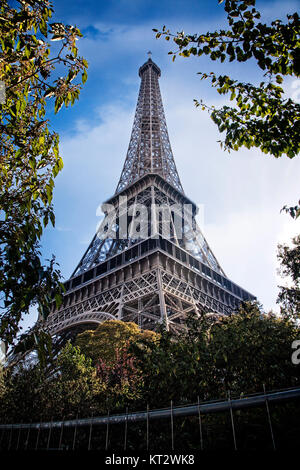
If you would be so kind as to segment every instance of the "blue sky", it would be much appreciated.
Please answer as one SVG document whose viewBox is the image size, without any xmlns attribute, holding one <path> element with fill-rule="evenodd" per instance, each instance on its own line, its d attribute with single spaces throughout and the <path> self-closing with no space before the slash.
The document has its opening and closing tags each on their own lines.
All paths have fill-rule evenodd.
<svg viewBox="0 0 300 470">
<path fill-rule="evenodd" d="M 156 40 L 151 28 L 161 28 L 164 24 L 173 31 L 204 32 L 226 26 L 226 17 L 223 7 L 215 0 L 109 0 L 105 2 L 92 0 L 54 0 L 55 13 L 54 20 L 75 25 L 80 28 L 85 36 L 77 42 L 81 53 L 89 62 L 88 80 L 77 103 L 70 109 L 62 109 L 57 116 L 50 115 L 52 126 L 60 135 L 61 151 L 65 167 L 57 178 L 54 201 L 56 213 L 56 229 L 46 229 L 42 242 L 44 257 L 55 254 L 65 280 L 69 277 L 86 249 L 94 233 L 99 219 L 96 215 L 97 206 L 114 193 L 127 151 L 139 88 L 138 68 L 147 60 L 147 50 L 152 50 L 152 58 L 162 70 L 160 83 L 172 149 L 186 195 L 203 208 L 201 227 L 212 249 L 227 275 L 234 281 L 257 296 L 267 309 L 276 308 L 277 285 L 279 281 L 277 274 L 276 247 L 278 242 L 287 241 L 300 230 L 299 224 L 280 212 L 282 205 L 295 203 L 299 198 L 299 159 L 277 158 L 260 154 L 257 150 L 243 150 L 229 154 L 221 150 L 217 142 L 221 137 L 207 114 L 194 107 L 193 98 L 202 98 L 208 105 L 222 105 L 225 101 L 205 82 L 200 82 L 197 72 L 214 70 L 218 73 L 227 73 L 241 80 L 261 81 L 262 76 L 253 62 L 242 64 L 219 64 L 206 58 L 178 59 L 173 63 L 167 53 L 172 46 L 163 39 Z M 299 10 L 299 2 L 292 0 L 283 1 L 257 1 L 257 6 L 262 12 L 266 21 L 277 18 L 284 19 L 286 14 Z M 286 94 L 299 98 L 300 83 L 288 78 L 284 83 Z M 35 316 L 34 311 L 24 325 L 31 323 Z"/>
</svg>

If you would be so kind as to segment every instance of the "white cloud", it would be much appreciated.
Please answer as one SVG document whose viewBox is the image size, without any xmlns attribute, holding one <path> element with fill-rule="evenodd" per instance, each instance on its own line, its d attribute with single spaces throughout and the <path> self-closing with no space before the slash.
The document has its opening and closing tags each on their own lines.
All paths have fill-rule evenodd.
<svg viewBox="0 0 300 470">
<path fill-rule="evenodd" d="M 276 218 L 271 210 L 257 208 L 254 212 L 234 212 L 227 214 L 228 218 L 223 221 L 205 225 L 205 233 L 227 275 L 233 280 L 252 293 L 263 303 L 266 310 L 273 309 L 278 311 L 276 300 L 278 292 L 277 286 L 283 282 L 276 273 L 279 266 L 277 259 L 277 246 L 279 242 L 289 243 L 291 236 L 299 232 L 300 224 L 286 217 Z"/>
<path fill-rule="evenodd" d="M 68 232 L 72 230 L 69 228 L 58 226 L 57 226 L 54 228 L 60 232 Z"/>
<path fill-rule="evenodd" d="M 286 21 L 287 14 L 292 14 L 299 10 L 299 2 L 294 0 L 285 0 L 284 2 L 280 1 L 273 1 L 268 4 L 268 3 L 257 2 L 256 9 L 261 12 L 262 16 L 261 21 L 272 21 L 276 19 L 281 19 L 282 21 Z"/>
</svg>

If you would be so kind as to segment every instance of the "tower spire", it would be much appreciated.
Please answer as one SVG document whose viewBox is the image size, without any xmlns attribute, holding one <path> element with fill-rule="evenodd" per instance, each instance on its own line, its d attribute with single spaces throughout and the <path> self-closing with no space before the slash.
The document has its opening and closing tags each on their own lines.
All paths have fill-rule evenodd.
<svg viewBox="0 0 300 470">
<path fill-rule="evenodd" d="M 132 132 L 125 162 L 117 188 L 116 193 L 121 191 L 138 179 L 147 174 L 158 174 L 166 180 L 179 191 L 183 193 L 183 189 L 180 180 L 176 167 L 169 138 L 159 84 L 158 80 L 161 74 L 160 68 L 151 60 L 151 52 L 148 51 L 149 59 L 139 68 L 139 74 L 141 82 L 136 110 Z"/>
</svg>

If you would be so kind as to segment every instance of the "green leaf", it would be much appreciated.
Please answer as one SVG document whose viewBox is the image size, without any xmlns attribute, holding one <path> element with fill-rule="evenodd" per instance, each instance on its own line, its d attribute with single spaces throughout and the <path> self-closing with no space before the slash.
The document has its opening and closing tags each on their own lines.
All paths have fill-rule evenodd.
<svg viewBox="0 0 300 470">
<path fill-rule="evenodd" d="M 55 108 L 54 109 L 56 114 L 60 110 L 63 105 L 63 98 L 64 97 L 60 96 L 56 98 L 55 104 Z"/>
<path fill-rule="evenodd" d="M 87 73 L 85 69 L 82 75 L 82 83 L 84 84 L 87 80 Z"/>
</svg>

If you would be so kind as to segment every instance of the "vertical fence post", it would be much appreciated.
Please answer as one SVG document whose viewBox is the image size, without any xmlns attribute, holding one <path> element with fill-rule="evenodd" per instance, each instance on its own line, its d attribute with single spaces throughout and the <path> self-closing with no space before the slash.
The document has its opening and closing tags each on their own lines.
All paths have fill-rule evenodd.
<svg viewBox="0 0 300 470">
<path fill-rule="evenodd" d="M 171 399 L 171 411 L 170 409 L 171 413 L 170 412 L 171 420 L 171 445 L 173 451 L 174 449 L 174 427 L 173 410 L 173 402 Z"/>
<path fill-rule="evenodd" d="M 28 449 L 29 439 L 31 428 L 31 421 L 28 426 L 28 430 L 25 443 L 25 450 L 27 450 Z"/>
<path fill-rule="evenodd" d="M 61 424 L 60 438 L 59 441 L 59 450 L 61 450 L 62 446 L 62 441 L 64 426 L 64 416 Z"/>
<path fill-rule="evenodd" d="M 231 421 L 233 437 L 234 445 L 234 449 L 237 450 L 236 436 L 235 431 L 234 421 L 233 414 L 232 406 L 231 401 L 230 391 L 228 391 L 228 400 L 230 407 L 230 411 Z"/>
<path fill-rule="evenodd" d="M 18 435 L 16 449 L 17 451 L 19 448 L 20 437 L 22 426 L 21 424 L 19 430 Z"/>
<path fill-rule="evenodd" d="M 202 426 L 202 422 L 200 408 L 200 403 L 199 396 L 197 397 L 198 405 L 198 411 L 199 423 L 199 427 L 200 443 L 200 447 L 202 451 L 203 449 L 203 439 Z"/>
<path fill-rule="evenodd" d="M 11 424 L 10 433 L 8 446 L 8 450 L 10 450 L 11 446 L 12 438 L 13 427 Z"/>
<path fill-rule="evenodd" d="M 126 407 L 126 411 L 125 426 L 124 443 L 124 451 L 126 450 L 127 444 L 127 439 L 128 423 L 128 407 Z"/>
<path fill-rule="evenodd" d="M 107 417 L 107 421 L 106 436 L 106 443 L 105 448 L 106 452 L 108 450 L 109 440 L 109 427 L 110 413 L 108 409 Z"/>
<path fill-rule="evenodd" d="M 270 429 L 271 437 L 272 441 L 273 449 L 276 450 L 275 440 L 273 430 L 270 413 L 268 401 L 266 394 L 265 384 L 263 384 L 263 388 L 264 392 L 265 400 L 266 407 L 268 419 Z"/>
<path fill-rule="evenodd" d="M 146 448 L 148 452 L 149 448 L 149 405 L 147 402 L 147 413 L 146 418 L 147 416 L 146 427 Z"/>
<path fill-rule="evenodd" d="M 36 441 L 35 450 L 39 449 L 38 448 L 39 438 L 40 434 L 41 424 L 42 420 L 41 420 L 38 426 L 37 438 Z"/>
<path fill-rule="evenodd" d="M 92 450 L 91 449 L 91 442 L 92 434 L 93 418 L 93 414 L 91 420 L 90 424 L 89 433 L 88 447 L 88 451 Z"/>
<path fill-rule="evenodd" d="M 2 448 L 2 443 L 5 431 L 5 429 L 2 429 L 0 443 L 0 451 Z"/>
<path fill-rule="evenodd" d="M 73 442 L 72 449 L 74 452 L 76 443 L 77 430 L 78 416 L 78 413 L 76 417 L 76 422 L 74 430 L 73 438 Z"/>
<path fill-rule="evenodd" d="M 52 428 L 53 417 L 51 418 L 51 422 L 50 424 L 48 436 L 47 443 L 47 452 L 49 449 L 51 436 Z"/>
</svg>

